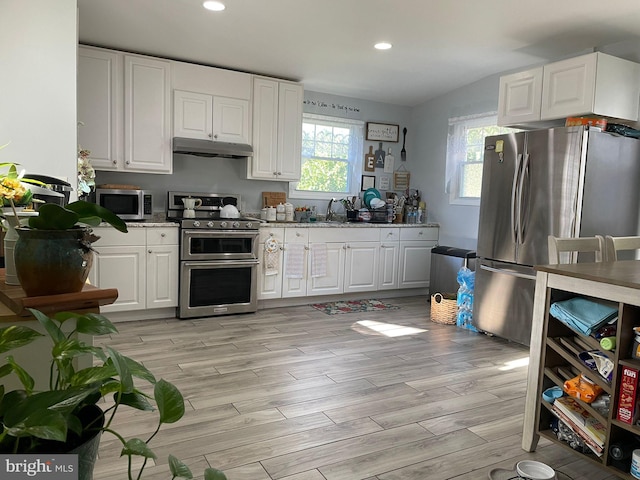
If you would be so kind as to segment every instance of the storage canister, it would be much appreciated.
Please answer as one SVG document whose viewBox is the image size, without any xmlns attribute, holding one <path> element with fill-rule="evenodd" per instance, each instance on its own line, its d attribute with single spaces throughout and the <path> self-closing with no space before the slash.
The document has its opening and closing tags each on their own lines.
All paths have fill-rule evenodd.
<svg viewBox="0 0 640 480">
<path fill-rule="evenodd" d="M 633 477 L 637 479 L 640 479 L 640 449 L 634 449 L 632 455 L 632 460 L 630 472 Z"/>
</svg>

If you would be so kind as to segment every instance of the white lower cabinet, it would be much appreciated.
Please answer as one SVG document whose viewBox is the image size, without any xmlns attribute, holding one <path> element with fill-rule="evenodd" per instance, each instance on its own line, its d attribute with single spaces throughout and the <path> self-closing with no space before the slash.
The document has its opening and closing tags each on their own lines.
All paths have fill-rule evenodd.
<svg viewBox="0 0 640 480">
<path fill-rule="evenodd" d="M 282 298 L 283 270 L 284 228 L 262 228 L 260 231 L 258 255 L 259 262 L 258 277 L 258 299 L 262 300 L 267 299 Z M 276 251 L 271 253 L 265 252 L 265 245 L 270 238 L 277 243 L 270 245 L 275 246 Z M 269 256 L 269 264 L 267 264 L 267 257 Z"/>
<path fill-rule="evenodd" d="M 380 249 L 378 267 L 378 279 L 377 290 L 391 290 L 399 288 L 398 277 L 399 279 L 399 256 L 400 246 L 399 242 L 400 236 L 400 228 L 380 228 Z"/>
<path fill-rule="evenodd" d="M 90 283 L 100 288 L 118 288 L 118 299 L 112 304 L 101 307 L 101 312 L 108 313 L 177 306 L 178 294 L 178 229 L 168 227 L 130 228 L 128 233 L 124 234 L 110 227 L 95 227 L 93 232 L 101 238 L 93 244 L 95 251 L 94 264 L 89 276 Z"/>
<path fill-rule="evenodd" d="M 263 227 L 260 233 L 259 259 L 261 264 L 258 284 L 258 300 L 364 292 L 410 288 L 427 288 L 429 283 L 431 250 L 437 243 L 438 227 L 383 227 L 303 228 L 299 227 L 273 228 Z M 265 276 L 264 251 L 265 240 L 272 236 L 283 249 L 278 257 L 277 272 Z M 326 272 L 322 275 L 314 275 L 314 256 L 319 254 L 317 246 L 321 246 L 322 256 L 326 249 Z M 295 264 L 297 268 L 290 268 Z"/>
<path fill-rule="evenodd" d="M 438 230 L 433 228 L 425 227 L 423 228 L 406 228 L 400 230 L 400 243 L 399 288 L 421 288 L 429 286 L 429 281 L 431 258 L 431 250 L 437 245 Z"/>
</svg>

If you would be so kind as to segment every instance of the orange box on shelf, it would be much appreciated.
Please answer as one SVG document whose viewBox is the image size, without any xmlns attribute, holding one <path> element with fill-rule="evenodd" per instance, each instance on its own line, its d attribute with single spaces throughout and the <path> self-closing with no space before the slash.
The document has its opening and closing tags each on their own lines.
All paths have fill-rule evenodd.
<svg viewBox="0 0 640 480">
<path fill-rule="evenodd" d="M 596 127 L 600 127 L 602 130 L 606 130 L 607 121 L 605 118 L 595 117 L 568 117 L 565 122 L 565 126 L 576 126 L 587 125 Z"/>
</svg>

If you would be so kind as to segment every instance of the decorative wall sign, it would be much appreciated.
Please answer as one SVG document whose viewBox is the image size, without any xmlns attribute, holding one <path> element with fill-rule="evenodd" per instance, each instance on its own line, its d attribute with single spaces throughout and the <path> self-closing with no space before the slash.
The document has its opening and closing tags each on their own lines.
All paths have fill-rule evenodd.
<svg viewBox="0 0 640 480">
<path fill-rule="evenodd" d="M 365 191 L 370 188 L 375 188 L 375 181 L 376 177 L 374 176 L 362 175 L 362 178 L 361 191 Z"/>
<path fill-rule="evenodd" d="M 345 112 L 352 112 L 356 113 L 360 112 L 360 108 L 350 105 L 339 104 L 332 102 L 328 102 L 320 100 L 313 100 L 304 98 L 303 105 L 307 105 L 321 109 L 326 109 L 337 110 Z"/>
<path fill-rule="evenodd" d="M 404 166 L 402 166 L 398 171 L 394 172 L 394 190 L 398 191 L 401 190 L 405 190 L 409 188 L 410 180 L 410 172 L 407 171 L 401 168 Z"/>
<path fill-rule="evenodd" d="M 399 125 L 393 124 L 385 124 L 381 123 L 367 122 L 367 127 L 366 140 L 374 140 L 392 142 L 399 142 Z"/>
<path fill-rule="evenodd" d="M 383 145 L 381 141 L 379 144 L 379 149 L 375 151 L 376 165 L 375 163 L 376 168 L 384 168 L 384 162 L 386 153 L 383 149 L 382 145 Z"/>
<path fill-rule="evenodd" d="M 395 158 L 391 153 L 391 148 L 389 148 L 389 150 L 385 158 L 384 163 L 384 173 L 392 173 L 394 172 L 394 168 Z"/>
<path fill-rule="evenodd" d="M 375 155 L 373 151 L 373 146 L 369 146 L 369 152 L 365 154 L 364 169 L 366 171 L 370 172 L 374 172 L 375 170 L 376 164 L 376 160 Z"/>
<path fill-rule="evenodd" d="M 390 177 L 384 176 L 385 177 L 380 177 L 379 182 L 379 189 L 385 191 L 389 190 L 390 184 Z"/>
</svg>

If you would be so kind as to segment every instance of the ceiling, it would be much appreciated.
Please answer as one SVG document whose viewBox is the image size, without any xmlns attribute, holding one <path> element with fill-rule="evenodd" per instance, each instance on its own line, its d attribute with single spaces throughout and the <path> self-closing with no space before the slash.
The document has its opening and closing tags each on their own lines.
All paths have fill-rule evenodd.
<svg viewBox="0 0 640 480">
<path fill-rule="evenodd" d="M 202 0 L 79 0 L 79 42 L 300 81 L 309 90 L 406 106 L 413 106 L 490 75 L 600 49 L 613 44 L 632 45 L 629 56 L 640 56 L 640 2 L 636 0 L 532 0 L 527 2 L 504 0 L 224 0 L 227 7 L 222 13 L 202 9 Z M 372 46 L 380 40 L 394 44 L 392 50 L 376 51 Z"/>
</svg>

